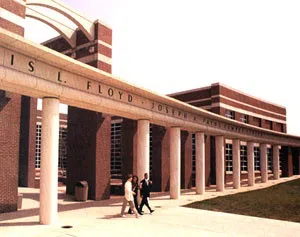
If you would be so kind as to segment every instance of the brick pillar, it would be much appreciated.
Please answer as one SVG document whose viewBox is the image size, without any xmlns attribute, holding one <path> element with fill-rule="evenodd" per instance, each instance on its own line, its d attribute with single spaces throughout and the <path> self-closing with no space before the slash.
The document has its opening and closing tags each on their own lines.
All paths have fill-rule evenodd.
<svg viewBox="0 0 300 237">
<path fill-rule="evenodd" d="M 25 96 L 21 96 L 21 111 L 20 134 L 20 140 L 19 144 L 20 148 L 19 155 L 19 186 L 25 187 L 29 187 L 33 188 L 35 180 L 35 161 L 36 139 L 36 131 L 37 109 L 37 99 Z"/>
<path fill-rule="evenodd" d="M 210 151 L 210 181 L 209 183 L 213 185 L 217 184 L 216 183 L 216 145 L 215 136 L 210 136 L 210 145 L 209 143 Z"/>
<path fill-rule="evenodd" d="M 67 173 L 67 194 L 74 194 L 74 188 L 76 181 L 85 180 L 88 182 L 89 188 L 89 199 L 100 200 L 109 198 L 110 194 L 110 144 L 111 120 L 110 116 L 99 113 L 93 111 L 85 110 L 69 106 L 68 115 L 68 145 L 67 162 L 68 166 Z"/>
<path fill-rule="evenodd" d="M 293 175 L 293 158 L 291 148 L 289 148 L 288 157 L 288 177 L 294 176 Z"/>
<path fill-rule="evenodd" d="M 159 192 L 165 192 L 169 191 L 170 179 L 170 151 L 169 147 L 170 137 L 169 130 L 164 127 L 157 125 L 152 124 L 152 148 L 153 146 L 152 153 L 152 179 L 153 183 L 152 190 Z"/>
<path fill-rule="evenodd" d="M 122 140 L 122 150 L 121 148 L 122 154 L 122 175 L 124 179 L 128 174 L 136 174 L 136 156 L 137 152 L 136 149 L 137 129 L 137 120 L 123 119 L 122 128 L 121 138 Z"/>
<path fill-rule="evenodd" d="M 112 56 L 112 29 L 105 25 L 99 21 L 95 21 L 95 40 L 90 41 L 81 30 L 76 31 L 76 47 L 72 48 L 62 36 L 53 38 L 45 43 L 44 46 L 60 52 L 66 51 L 66 55 L 74 58 L 77 60 L 108 73 L 112 73 L 112 64 L 111 60 Z M 77 136 L 94 141 L 92 127 L 98 131 L 96 140 L 97 142 L 97 147 L 93 145 L 93 149 L 98 149 L 98 147 L 104 146 L 105 152 L 105 157 L 98 154 L 96 150 L 86 150 L 91 160 L 87 161 L 87 164 L 91 165 L 95 161 L 96 163 L 103 158 L 105 165 L 109 163 L 109 173 L 110 171 L 110 147 L 107 148 L 106 140 L 110 138 L 110 136 L 104 139 L 103 144 L 99 141 L 97 139 L 102 136 L 100 132 L 105 131 L 104 134 L 108 133 L 110 135 L 106 129 L 102 129 L 102 125 L 98 129 L 97 123 L 102 124 L 95 118 L 102 117 L 98 114 L 87 110 L 72 107 L 69 111 L 73 111 L 71 116 L 77 120 L 75 122 L 70 120 L 70 113 L 68 116 L 68 125 L 73 123 L 73 127 L 67 129 L 75 130 L 68 132 L 68 147 L 75 148 L 78 141 L 74 139 L 75 135 L 74 131 L 79 130 L 86 130 L 90 133 L 86 135 L 80 134 Z M 105 175 L 105 182 L 101 177 L 97 182 L 93 181 L 95 187 L 97 187 L 95 194 L 89 193 L 90 197 L 95 197 L 97 199 L 101 198 L 102 199 L 107 197 L 107 179 L 106 175 L 108 175 L 106 170 Z M 81 173 L 82 166 L 75 167 L 76 161 L 71 167 L 68 162 L 67 174 L 70 175 Z M 94 123 L 89 126 L 80 123 L 82 122 L 88 124 L 88 120 L 84 118 L 79 118 L 75 113 L 79 115 L 91 117 L 93 122 Z M 67 193 L 73 193 L 73 187 L 69 186 L 75 182 L 74 177 L 68 178 L 71 182 L 67 188 Z M 124 169 L 123 173 L 133 172 L 132 168 L 127 169 L 134 164 L 131 164 Z M 85 149 L 89 146 L 88 141 L 84 141 L 85 147 L 82 148 Z M 100 188 L 99 183 L 103 181 L 104 186 Z M 67 155 L 70 160 L 73 153 L 72 153 Z M 105 127 L 109 128 L 105 118 Z M 128 161 L 126 159 L 123 164 L 127 165 Z M 127 143 L 127 139 L 123 142 Z M 93 158 L 93 155 L 98 156 Z M 78 175 L 78 178 L 83 176 Z M 82 146 L 80 143 L 78 147 Z M 69 139 L 69 133 L 71 137 Z M 73 145 L 72 142 L 76 142 Z"/>
<path fill-rule="evenodd" d="M 290 147 L 286 146 L 282 146 L 281 148 L 282 156 L 283 156 L 282 163 L 282 177 L 289 177 L 293 175 L 293 165 L 292 152 Z"/>
<path fill-rule="evenodd" d="M 188 189 L 192 188 L 192 133 L 190 132 L 185 131 L 181 131 L 181 189 Z"/>
<path fill-rule="evenodd" d="M 298 173 L 300 176 L 300 148 L 298 148 Z"/>
<path fill-rule="evenodd" d="M 210 185 L 211 179 L 210 177 L 211 173 L 211 136 L 207 135 L 205 135 L 205 185 L 208 186 Z"/>
<path fill-rule="evenodd" d="M 0 184 L 0 213 L 13 211 L 17 210 L 18 179 L 19 148 L 20 122 L 21 100 L 21 96 L 16 94 L 11 94 L 4 91 L 0 90 L 0 157 Z"/>
<path fill-rule="evenodd" d="M 300 148 L 298 148 L 298 173 L 300 176 Z"/>
<path fill-rule="evenodd" d="M 17 197 L 18 189 L 19 151 L 20 133 L 21 101 L 21 96 L 17 94 L 7 92 L 0 90 L 0 164 L 1 162 L 0 169 L 0 213 L 2 212 L 17 211 Z M 0 27 L 6 30 L 24 37 L 24 27 L 23 27 L 26 9 L 25 5 L 16 1 L 0 1 L 0 6 L 1 10 L 0 15 Z"/>
<path fill-rule="evenodd" d="M 297 148 L 292 148 L 292 156 L 293 170 L 293 174 L 296 175 L 300 174 L 299 169 L 299 157 L 300 159 L 299 149 Z"/>
</svg>

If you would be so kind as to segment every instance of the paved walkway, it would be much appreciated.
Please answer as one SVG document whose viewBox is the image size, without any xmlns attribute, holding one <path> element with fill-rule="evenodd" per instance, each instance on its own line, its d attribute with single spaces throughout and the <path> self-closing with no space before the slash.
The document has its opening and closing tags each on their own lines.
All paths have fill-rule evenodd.
<svg viewBox="0 0 300 237">
<path fill-rule="evenodd" d="M 52 226 L 45 226 L 39 225 L 38 193 L 37 189 L 20 188 L 19 192 L 24 194 L 23 204 L 23 208 L 17 212 L 0 214 L 0 236 L 17 236 L 70 237 L 74 236 L 78 237 L 109 236 L 137 236 L 141 235 L 146 236 L 236 236 L 300 236 L 300 224 L 296 223 L 253 217 L 231 214 L 186 208 L 180 206 L 194 201 L 212 198 L 217 196 L 233 194 L 239 191 L 229 188 L 223 193 L 215 192 L 213 188 L 207 189 L 206 195 L 195 195 L 194 190 L 183 190 L 180 200 L 170 200 L 168 194 L 154 194 L 150 204 L 157 210 L 151 216 L 145 208 L 145 214 L 141 218 L 137 219 L 132 215 L 127 215 L 127 219 L 119 217 L 122 201 L 120 197 L 113 197 L 109 200 L 101 201 L 89 201 L 84 203 L 74 202 L 70 196 L 64 194 L 64 190 L 60 187 L 58 196 L 59 200 L 59 224 Z M 239 192 L 244 192 L 250 190 L 262 188 L 290 180 L 300 178 L 300 175 L 289 178 L 283 178 L 278 181 L 271 180 L 266 184 L 257 183 L 255 187 L 242 187 Z M 67 229 L 61 227 L 69 224 L 73 228 Z"/>
</svg>

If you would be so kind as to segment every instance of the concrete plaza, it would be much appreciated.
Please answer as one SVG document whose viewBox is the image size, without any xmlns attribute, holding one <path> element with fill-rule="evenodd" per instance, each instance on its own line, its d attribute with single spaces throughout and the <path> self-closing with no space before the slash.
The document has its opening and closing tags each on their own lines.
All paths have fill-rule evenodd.
<svg viewBox="0 0 300 237">
<path fill-rule="evenodd" d="M 195 201 L 257 189 L 266 187 L 283 182 L 300 178 L 300 175 L 287 178 L 282 178 L 279 180 L 271 180 L 267 183 L 256 183 L 255 187 L 250 187 L 243 185 L 239 191 L 233 189 L 229 187 L 223 192 L 216 192 L 213 187 L 206 190 L 205 195 L 195 195 L 195 190 L 182 190 L 182 194 L 180 200 L 170 200 L 168 194 L 164 193 L 154 193 L 150 203 L 152 207 L 156 210 L 153 215 L 149 214 L 147 209 L 144 208 L 145 214 L 137 220 L 133 215 L 129 215 L 125 218 L 119 217 L 122 201 L 122 197 L 113 197 L 109 200 L 101 201 L 90 201 L 83 203 L 73 201 L 73 197 L 66 195 L 63 187 L 59 189 L 58 197 L 59 201 L 59 222 L 57 225 L 47 226 L 39 225 L 39 189 L 19 188 L 19 192 L 23 194 L 23 208 L 17 212 L 0 214 L 0 236 L 41 236 L 45 237 L 90 236 L 122 236 L 126 235 L 161 236 L 165 236 L 169 235 L 176 236 L 295 236 L 300 235 L 300 224 L 291 222 L 282 221 L 253 217 L 180 207 L 183 205 Z M 62 226 L 72 226 L 72 228 L 66 229 Z"/>
</svg>

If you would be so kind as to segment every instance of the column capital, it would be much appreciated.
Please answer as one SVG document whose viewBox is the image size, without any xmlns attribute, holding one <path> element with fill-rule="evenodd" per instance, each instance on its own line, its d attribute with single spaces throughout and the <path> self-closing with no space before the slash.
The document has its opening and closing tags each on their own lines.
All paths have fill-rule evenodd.
<svg viewBox="0 0 300 237">
<path fill-rule="evenodd" d="M 144 118 L 140 118 L 142 119 L 137 119 L 137 121 L 150 121 L 150 119 Z"/>
<path fill-rule="evenodd" d="M 170 126 L 170 128 L 177 128 L 181 129 L 181 127 L 179 126 Z"/>
<path fill-rule="evenodd" d="M 241 143 L 241 139 L 239 138 L 233 138 L 230 140 L 235 141 L 240 141 Z"/>
<path fill-rule="evenodd" d="M 276 146 L 281 147 L 281 145 L 280 144 L 276 144 L 272 143 L 274 144 L 270 143 L 271 146 Z"/>
<path fill-rule="evenodd" d="M 57 97 L 46 96 L 41 99 L 58 99 L 59 101 L 59 98 Z"/>
</svg>

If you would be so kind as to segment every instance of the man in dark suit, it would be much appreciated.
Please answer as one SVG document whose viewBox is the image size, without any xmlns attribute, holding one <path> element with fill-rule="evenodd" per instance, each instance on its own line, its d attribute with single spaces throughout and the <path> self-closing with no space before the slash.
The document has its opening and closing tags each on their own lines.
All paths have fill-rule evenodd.
<svg viewBox="0 0 300 237">
<path fill-rule="evenodd" d="M 155 212 L 153 211 L 149 205 L 148 200 L 149 199 L 152 185 L 152 180 L 151 182 L 148 178 L 148 173 L 146 173 L 144 174 L 144 178 L 141 182 L 141 192 L 142 200 L 140 206 L 140 212 L 142 212 L 142 209 L 145 204 L 151 213 Z"/>
</svg>

